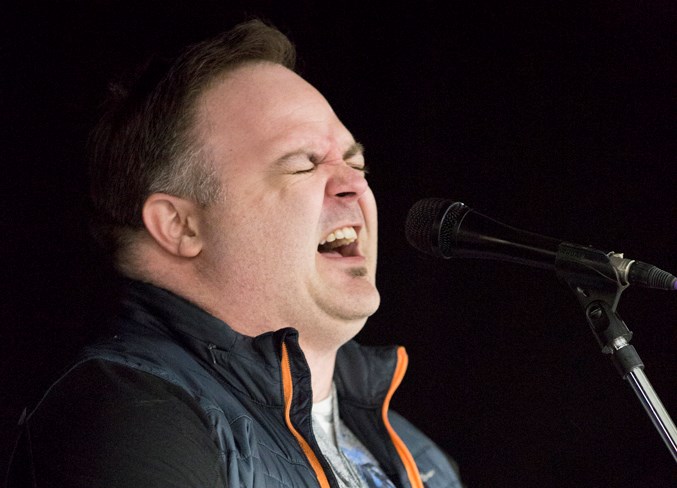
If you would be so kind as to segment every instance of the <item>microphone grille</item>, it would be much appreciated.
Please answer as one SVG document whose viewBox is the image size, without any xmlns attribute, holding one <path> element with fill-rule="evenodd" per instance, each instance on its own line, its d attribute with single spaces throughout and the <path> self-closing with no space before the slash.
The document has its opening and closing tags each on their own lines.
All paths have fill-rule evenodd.
<svg viewBox="0 0 677 488">
<path fill-rule="evenodd" d="M 457 251 L 458 225 L 470 209 L 466 205 L 461 202 L 453 202 L 447 201 L 448 205 L 439 219 L 439 227 L 436 228 L 438 235 L 438 254 L 446 258 L 450 257 Z"/>
<path fill-rule="evenodd" d="M 450 206 L 455 203 L 450 200 L 442 198 L 428 198 L 416 202 L 410 209 L 407 216 L 405 227 L 406 238 L 413 247 L 425 253 L 444 257 L 440 252 L 440 248 L 445 249 L 448 244 L 446 241 L 452 236 L 441 235 L 439 232 L 441 222 Z M 440 238 L 446 242 L 440 243 Z"/>
</svg>

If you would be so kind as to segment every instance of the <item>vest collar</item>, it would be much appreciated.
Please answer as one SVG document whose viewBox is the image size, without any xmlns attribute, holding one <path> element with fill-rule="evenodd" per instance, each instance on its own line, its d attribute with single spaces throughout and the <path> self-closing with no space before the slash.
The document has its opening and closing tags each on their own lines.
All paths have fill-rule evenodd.
<svg viewBox="0 0 677 488">
<path fill-rule="evenodd" d="M 282 342 L 286 343 L 294 381 L 295 397 L 309 406 L 312 399 L 310 372 L 298 342 L 298 332 L 292 328 L 285 328 L 253 337 L 243 335 L 235 331 L 226 323 L 210 314 L 191 302 L 169 291 L 144 282 L 130 280 L 125 287 L 119 321 L 116 325 L 117 330 L 129 328 L 132 333 L 160 334 L 188 349 L 207 367 L 216 372 L 218 378 L 255 402 L 272 406 L 282 406 L 284 402 L 280 368 Z M 365 347 L 354 341 L 350 341 L 338 350 L 334 379 L 340 400 L 367 407 L 380 406 L 389 389 L 397 362 L 397 352 L 395 347 Z"/>
</svg>

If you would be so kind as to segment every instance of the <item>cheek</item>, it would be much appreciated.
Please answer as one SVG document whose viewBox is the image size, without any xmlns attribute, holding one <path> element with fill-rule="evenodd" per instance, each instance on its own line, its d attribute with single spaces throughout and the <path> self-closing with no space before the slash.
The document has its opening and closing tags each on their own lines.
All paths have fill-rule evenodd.
<svg viewBox="0 0 677 488">
<path fill-rule="evenodd" d="M 318 226 L 323 205 L 324 194 L 315 182 L 309 180 L 290 185 L 259 184 L 240 189 L 231 199 L 234 205 L 226 210 L 228 225 L 224 226 L 225 240 L 230 238 L 240 246 L 244 246 L 245 253 L 257 255 L 266 260 L 276 259 L 280 264 L 313 256 L 318 244 Z"/>
<path fill-rule="evenodd" d="M 324 199 L 324 193 L 318 185 L 307 184 L 309 185 L 299 185 L 280 193 L 279 197 L 271 200 L 270 208 L 271 216 L 274 215 L 285 227 L 298 234 L 293 237 L 295 241 L 302 238 L 315 240 L 323 213 Z"/>
<path fill-rule="evenodd" d="M 273 204 L 257 211 L 256 224 L 246 231 L 251 236 L 260 240 L 262 236 L 266 254 L 271 254 L 281 263 L 297 262 L 314 255 L 317 249 L 318 232 L 317 227 L 319 212 L 306 201 L 298 199 L 293 201 L 277 201 Z"/>
<path fill-rule="evenodd" d="M 360 198 L 360 207 L 362 211 L 368 231 L 373 238 L 376 238 L 377 226 L 377 207 L 375 197 L 371 189 L 367 187 L 367 189 Z"/>
</svg>

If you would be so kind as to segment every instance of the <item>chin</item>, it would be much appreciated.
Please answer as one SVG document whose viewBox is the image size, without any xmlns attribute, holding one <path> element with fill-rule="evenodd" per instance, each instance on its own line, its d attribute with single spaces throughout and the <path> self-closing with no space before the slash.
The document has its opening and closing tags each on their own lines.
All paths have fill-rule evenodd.
<svg viewBox="0 0 677 488">
<path fill-rule="evenodd" d="M 367 296 L 363 294 L 358 297 L 353 297 L 350 301 L 351 306 L 342 310 L 342 318 L 347 321 L 358 321 L 362 320 L 363 325 L 368 317 L 372 315 L 378 310 L 380 303 L 380 296 L 377 290 L 374 288 L 372 293 Z"/>
</svg>

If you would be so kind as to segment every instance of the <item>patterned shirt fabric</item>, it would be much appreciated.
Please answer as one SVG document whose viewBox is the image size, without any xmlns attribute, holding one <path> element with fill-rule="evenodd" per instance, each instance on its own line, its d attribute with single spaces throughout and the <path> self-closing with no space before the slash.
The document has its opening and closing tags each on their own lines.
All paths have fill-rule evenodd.
<svg viewBox="0 0 677 488">
<path fill-rule="evenodd" d="M 313 410 L 313 426 L 316 438 L 323 454 L 331 466 L 341 488 L 396 488 L 382 470 L 378 462 L 341 420 L 338 414 L 338 401 L 334 386 L 331 396 L 331 410 L 329 419 L 329 426 L 334 430 L 331 434 L 322 427 L 327 423 L 319 421 L 320 413 Z"/>
</svg>

